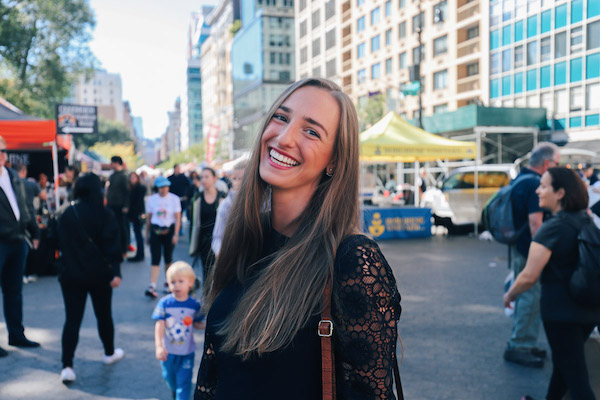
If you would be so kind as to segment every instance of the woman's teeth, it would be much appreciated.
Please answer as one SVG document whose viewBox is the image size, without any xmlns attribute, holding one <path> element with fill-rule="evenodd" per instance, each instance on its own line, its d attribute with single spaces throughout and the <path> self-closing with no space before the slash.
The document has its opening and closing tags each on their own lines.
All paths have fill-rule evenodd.
<svg viewBox="0 0 600 400">
<path fill-rule="evenodd" d="M 286 167 L 298 165 L 298 162 L 292 159 L 277 152 L 273 149 L 271 149 L 270 154 L 271 160 L 276 164 L 280 166 Z"/>
</svg>

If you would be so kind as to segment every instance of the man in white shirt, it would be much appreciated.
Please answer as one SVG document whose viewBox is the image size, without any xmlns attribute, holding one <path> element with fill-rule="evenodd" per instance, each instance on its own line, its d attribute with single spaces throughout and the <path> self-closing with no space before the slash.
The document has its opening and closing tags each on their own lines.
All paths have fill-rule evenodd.
<svg viewBox="0 0 600 400">
<path fill-rule="evenodd" d="M 9 345 L 20 347 L 38 347 L 39 343 L 28 340 L 24 334 L 24 328 L 22 324 L 22 289 L 25 264 L 29 248 L 25 238 L 28 234 L 35 249 L 39 244 L 37 224 L 27 205 L 26 195 L 23 182 L 14 170 L 5 167 L 7 157 L 5 140 L 0 136 L 0 284 L 2 289 L 5 320 L 9 336 Z M 9 355 L 5 350 L 0 348 L 0 358 Z"/>
</svg>

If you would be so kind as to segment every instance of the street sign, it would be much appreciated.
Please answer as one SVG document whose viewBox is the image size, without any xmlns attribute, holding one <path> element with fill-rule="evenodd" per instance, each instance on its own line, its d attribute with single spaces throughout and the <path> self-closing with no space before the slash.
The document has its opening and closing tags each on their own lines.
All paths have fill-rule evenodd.
<svg viewBox="0 0 600 400">
<path fill-rule="evenodd" d="M 56 109 L 56 114 L 57 134 L 73 134 L 94 133 L 98 133 L 97 112 L 97 106 L 87 106 L 71 104 L 57 104 Z"/>
<path fill-rule="evenodd" d="M 400 89 L 403 94 L 406 95 L 411 95 L 415 96 L 419 94 L 419 91 L 421 87 L 419 80 L 415 82 L 412 82 L 405 85 Z"/>
</svg>

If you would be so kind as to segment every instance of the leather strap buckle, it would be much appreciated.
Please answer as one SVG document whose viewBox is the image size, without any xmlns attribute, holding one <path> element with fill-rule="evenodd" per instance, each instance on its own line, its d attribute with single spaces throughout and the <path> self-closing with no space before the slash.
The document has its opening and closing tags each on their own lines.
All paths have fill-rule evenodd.
<svg viewBox="0 0 600 400">
<path fill-rule="evenodd" d="M 321 320 L 319 321 L 318 330 L 318 335 L 322 337 L 331 337 L 333 332 L 333 321 L 329 320 Z"/>
</svg>

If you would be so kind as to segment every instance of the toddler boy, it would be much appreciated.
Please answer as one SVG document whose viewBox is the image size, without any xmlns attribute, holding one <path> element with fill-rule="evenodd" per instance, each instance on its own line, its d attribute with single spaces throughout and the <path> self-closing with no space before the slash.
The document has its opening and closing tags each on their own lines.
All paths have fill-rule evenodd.
<svg viewBox="0 0 600 400">
<path fill-rule="evenodd" d="M 180 261 L 171 265 L 166 273 L 168 285 L 171 293 L 160 300 L 154 310 L 152 317 L 156 321 L 155 332 L 156 359 L 161 360 L 162 374 L 173 394 L 173 398 L 179 400 L 190 400 L 191 386 L 195 352 L 195 344 L 193 336 L 193 329 L 205 329 L 204 316 L 200 313 L 201 305 L 197 300 L 188 295 L 195 282 L 195 275 L 191 265 Z"/>
</svg>

